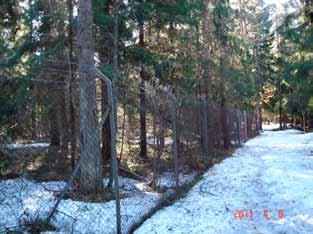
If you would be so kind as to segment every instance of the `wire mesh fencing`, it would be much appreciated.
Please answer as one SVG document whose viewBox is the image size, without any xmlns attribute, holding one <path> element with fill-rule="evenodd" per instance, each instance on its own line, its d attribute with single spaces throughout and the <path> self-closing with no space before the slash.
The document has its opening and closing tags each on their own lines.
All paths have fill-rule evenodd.
<svg viewBox="0 0 313 234">
<path fill-rule="evenodd" d="M 243 110 L 222 106 L 209 100 L 205 97 L 175 93 L 169 86 L 163 86 L 154 82 L 141 82 L 139 78 L 128 81 L 115 81 L 113 87 L 110 80 L 98 68 L 88 66 L 81 68 L 78 73 L 79 64 L 50 59 L 41 64 L 38 69 L 26 75 L 8 78 L 0 82 L 1 89 L 9 91 L 18 88 L 25 88 L 28 92 L 26 100 L 16 108 L 14 118 L 6 120 L 6 131 L 1 133 L 0 142 L 1 149 L 0 216 L 5 218 L 0 221 L 0 231 L 4 233 L 17 230 L 31 233 L 35 230 L 54 230 L 73 233 L 127 233 L 135 228 L 164 203 L 165 198 L 175 195 L 179 188 L 193 182 L 198 174 L 222 159 L 230 148 L 243 143 L 257 135 L 260 129 L 260 116 L 256 110 Z M 87 75 L 91 74 L 97 79 L 91 79 Z"/>
</svg>

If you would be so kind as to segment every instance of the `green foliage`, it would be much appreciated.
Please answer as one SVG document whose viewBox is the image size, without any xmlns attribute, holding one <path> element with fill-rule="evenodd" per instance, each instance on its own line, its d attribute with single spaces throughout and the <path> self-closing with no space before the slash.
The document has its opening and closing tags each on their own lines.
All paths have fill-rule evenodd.
<svg viewBox="0 0 313 234">
<path fill-rule="evenodd" d="M 227 20 L 229 20 L 230 14 L 229 1 L 227 0 L 223 0 L 221 1 L 220 1 L 215 5 L 213 13 L 214 17 L 213 18 L 213 23 L 215 27 L 217 38 L 224 44 L 225 44 L 227 40 L 227 33 L 229 30 Z"/>
<path fill-rule="evenodd" d="M 125 55 L 128 59 L 130 63 L 137 65 L 141 64 L 150 65 L 154 65 L 156 61 L 155 57 L 148 49 L 140 47 L 129 47 L 124 50 Z"/>
<path fill-rule="evenodd" d="M 153 0 L 120 1 L 118 27 L 119 25 L 118 52 L 119 70 L 117 84 L 121 87 L 125 87 L 122 102 L 135 106 L 138 102 L 138 82 L 132 77 L 137 77 L 139 68 L 144 66 L 149 81 L 173 88 L 176 93 L 192 97 L 207 95 L 210 101 L 219 101 L 224 94 L 228 106 L 252 107 L 265 91 L 267 85 L 274 87 L 274 96 L 266 104 L 268 108 L 274 111 L 277 107 L 277 103 L 283 98 L 285 108 L 293 112 L 312 108 L 312 83 L 311 79 L 313 63 L 313 29 L 302 18 L 301 11 L 285 16 L 284 23 L 273 32 L 272 27 L 271 6 L 265 6 L 261 0 L 249 1 L 236 8 L 227 0 L 216 1 L 188 0 L 165 1 Z M 66 62 L 69 49 L 68 32 L 69 27 L 73 26 L 73 69 L 77 69 L 77 48 L 76 43 L 77 29 L 76 18 L 69 19 L 68 9 L 60 7 L 53 14 L 45 1 L 34 0 L 27 6 L 20 6 L 17 0 L 1 1 L 0 10 L 0 69 L 3 74 L 8 74 L 17 81 L 1 82 L 0 105 L 0 123 L 7 123 L 17 114 L 17 110 L 25 106 L 33 87 L 27 80 L 44 65 L 48 58 L 59 56 Z M 114 75 L 113 62 L 113 41 L 114 17 L 113 0 L 93 0 L 94 33 L 96 53 L 100 60 L 99 68 L 110 77 Z M 143 26 L 144 31 L 144 43 L 139 45 L 139 30 Z M 279 44 L 274 48 L 276 34 L 280 37 Z M 57 1 L 60 5 L 66 1 Z"/>
<path fill-rule="evenodd" d="M 2 124 L 12 122 L 16 116 L 18 112 L 18 109 L 25 105 L 27 101 L 27 97 L 29 88 L 29 82 L 22 80 L 14 79 L 16 80 L 10 81 L 4 81 L 0 82 L 0 113 L 1 111 L 0 120 L 0 124 Z"/>
<path fill-rule="evenodd" d="M 301 11 L 292 14 L 286 15 L 284 20 L 281 26 L 277 28 L 277 31 L 281 37 L 280 43 L 278 46 L 280 54 L 277 64 L 280 72 L 281 83 L 284 82 L 288 85 L 288 89 L 282 90 L 286 98 L 286 109 L 292 113 L 296 113 L 301 114 L 302 111 L 312 110 L 312 100 L 311 98 L 313 90 L 313 84 L 311 78 L 313 67 L 313 48 L 312 44 L 313 36 L 313 32 L 312 27 L 302 20 L 302 16 Z"/>
</svg>

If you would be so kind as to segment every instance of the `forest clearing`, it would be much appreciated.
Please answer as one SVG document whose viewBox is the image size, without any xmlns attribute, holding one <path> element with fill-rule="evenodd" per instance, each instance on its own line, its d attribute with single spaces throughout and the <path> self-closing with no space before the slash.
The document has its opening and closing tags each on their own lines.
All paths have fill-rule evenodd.
<svg viewBox="0 0 313 234">
<path fill-rule="evenodd" d="M 7 0 L 0 3 L 0 233 L 74 233 L 95 234 L 102 233 L 313 233 L 313 203 L 311 198 L 313 186 L 313 0 L 64 0 Z"/>
</svg>

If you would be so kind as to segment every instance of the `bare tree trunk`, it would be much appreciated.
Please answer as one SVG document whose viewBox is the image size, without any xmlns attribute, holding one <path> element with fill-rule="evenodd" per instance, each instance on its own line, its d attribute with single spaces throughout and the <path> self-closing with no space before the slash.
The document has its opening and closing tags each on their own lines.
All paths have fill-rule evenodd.
<svg viewBox="0 0 313 234">
<path fill-rule="evenodd" d="M 283 115 L 283 126 L 285 130 L 287 127 L 287 115 L 286 110 Z"/>
<path fill-rule="evenodd" d="M 49 114 L 50 132 L 50 146 L 54 147 L 58 147 L 61 145 L 60 140 L 60 134 L 58 124 L 57 118 L 58 120 L 57 111 L 54 107 L 55 107 L 55 104 L 51 104 L 53 105 L 50 108 Z"/>
<path fill-rule="evenodd" d="M 108 162 L 110 159 L 110 150 L 111 152 L 110 145 L 111 140 L 110 135 L 110 127 L 109 120 L 106 120 L 101 131 L 102 137 L 102 158 L 104 163 Z M 107 100 L 108 100 L 107 93 L 107 89 L 106 85 L 104 81 L 100 81 L 102 82 L 101 87 L 102 98 L 101 103 L 101 110 L 103 114 L 108 107 L 108 103 Z"/>
<path fill-rule="evenodd" d="M 224 57 L 225 55 L 223 51 L 222 50 L 220 57 L 220 82 L 219 86 L 220 98 L 221 118 L 221 120 L 220 118 L 222 130 L 223 138 L 224 149 L 229 149 L 230 145 L 230 141 L 227 123 L 226 107 L 225 102 L 226 104 L 224 81 L 224 75 L 225 77 L 224 71 L 225 67 L 224 69 L 225 64 L 224 61 Z"/>
<path fill-rule="evenodd" d="M 306 112 L 304 111 L 302 112 L 302 116 L 303 130 L 305 132 L 307 132 L 307 126 L 306 121 L 307 123 Z"/>
<path fill-rule="evenodd" d="M 239 122 L 241 122 L 240 115 L 240 110 L 236 110 L 236 127 L 237 135 L 236 133 L 237 140 L 237 144 L 240 145 L 241 143 L 241 135 L 240 130 L 241 132 L 241 126 L 240 128 L 241 123 Z"/>
<path fill-rule="evenodd" d="M 51 160 L 59 162 L 58 166 L 63 167 L 65 166 L 67 152 L 68 148 L 69 136 L 69 131 L 67 114 L 65 86 L 54 86 L 48 90 L 51 102 L 49 113 L 50 123 L 50 136 L 51 140 L 50 155 Z M 65 26 L 64 21 L 57 18 L 58 7 L 63 7 L 64 2 L 60 2 L 55 0 L 50 0 L 49 3 L 44 5 L 44 9 L 45 13 L 53 17 L 53 24 L 49 31 L 49 40 L 57 39 L 57 38 L 65 36 Z M 53 56 L 51 61 L 47 60 L 46 67 L 43 66 L 43 68 L 61 70 L 65 70 L 67 66 L 57 61 L 60 61 L 66 58 L 64 51 L 64 48 L 59 48 Z M 59 73 L 57 74 L 50 74 L 50 79 L 58 81 L 65 81 L 65 77 L 64 73 Z"/>
<path fill-rule="evenodd" d="M 111 105 L 111 111 L 113 112 L 114 120 L 113 118 L 114 126 L 115 124 L 114 129 L 118 128 L 117 127 L 117 94 L 114 83 L 115 84 L 116 83 L 118 76 L 118 36 L 119 38 L 118 31 L 119 7 L 119 0 L 114 0 L 114 20 L 113 41 L 113 66 L 114 72 L 113 70 L 112 85 L 112 92 L 113 94 L 112 99 L 112 103 L 108 103 L 110 107 Z M 114 150 L 115 154 L 115 158 L 116 156 L 116 149 L 112 149 L 113 142 L 115 143 L 116 139 L 112 139 L 112 121 L 110 118 L 110 125 L 108 129 L 109 129 L 111 134 L 109 137 L 110 145 L 109 147 L 110 151 L 111 165 L 110 175 L 108 187 L 111 188 L 113 184 L 114 178 L 114 174 L 113 161 L 114 161 L 112 153 Z M 110 95 L 111 94 L 107 93 L 108 101 L 110 100 L 108 95 Z M 102 146 L 108 148 L 107 146 L 104 145 Z M 106 87 L 109 88 L 111 87 Z M 115 138 L 115 133 L 114 136 Z"/>
<path fill-rule="evenodd" d="M 55 156 L 57 151 L 58 152 L 61 145 L 61 134 L 60 130 L 59 121 L 58 101 L 59 91 L 58 87 L 52 86 L 53 87 L 49 87 L 48 91 L 47 91 L 49 98 L 50 103 L 49 104 L 48 110 L 50 143 L 49 154 L 49 162 L 54 162 L 59 158 Z M 59 27 L 58 25 L 54 25 L 54 27 L 51 27 L 48 32 L 49 38 L 50 39 L 56 38 L 58 34 L 57 30 L 54 28 Z M 45 4 L 43 10 L 45 14 L 54 16 L 53 15 L 55 14 L 54 8 L 51 7 L 47 4 Z M 49 62 L 49 61 L 45 64 L 44 68 L 49 68 L 58 66 L 59 65 L 54 62 Z M 57 78 L 59 78 L 52 74 L 50 76 L 49 74 L 49 79 L 53 80 Z M 50 2 L 54 5 L 55 5 L 55 2 Z"/>
<path fill-rule="evenodd" d="M 68 153 L 68 144 L 70 141 L 69 123 L 68 114 L 69 108 L 65 108 L 69 102 L 66 97 L 67 97 L 66 90 L 62 90 L 58 96 L 58 113 L 59 111 L 58 118 L 58 125 L 60 129 L 61 137 L 61 162 L 65 164 L 60 166 L 62 166 L 62 168 L 67 165 L 65 163 Z"/>
<path fill-rule="evenodd" d="M 113 45 L 111 37 L 112 35 L 112 26 L 113 25 L 110 24 L 106 25 L 103 32 L 101 32 L 102 35 L 103 45 L 100 51 L 100 59 L 102 64 L 112 64 L 113 56 Z M 110 153 L 111 151 L 111 142 L 110 133 L 111 129 L 110 128 L 109 119 L 107 119 L 103 126 L 101 131 L 102 151 L 102 158 L 104 163 L 110 162 L 109 161 L 111 157 Z M 104 113 L 106 109 L 107 107 L 108 109 L 108 97 L 106 84 L 105 82 L 101 80 L 101 94 L 102 92 L 101 107 L 102 113 Z M 105 5 L 103 10 L 105 14 L 106 15 L 110 15 L 111 11 L 112 1 L 108 0 L 110 1 L 105 1 Z"/>
<path fill-rule="evenodd" d="M 140 73 L 141 80 L 140 85 L 140 92 L 139 96 L 140 100 L 140 157 L 142 158 L 146 158 L 147 156 L 147 150 L 146 131 L 146 109 L 145 90 L 145 80 L 147 79 L 146 75 L 147 75 L 145 70 L 144 65 L 142 65 Z M 143 19 L 140 24 L 139 33 L 139 46 L 143 48 L 144 46 L 144 30 Z"/>
<path fill-rule="evenodd" d="M 37 104 L 36 100 L 37 92 L 37 88 L 35 84 L 34 84 L 32 88 L 32 94 L 34 98 L 35 96 L 33 103 L 32 102 L 31 117 L 31 122 L 32 130 L 31 135 L 32 133 L 32 139 L 36 139 L 37 137 L 37 115 L 36 111 Z M 30 24 L 30 39 L 33 44 L 33 21 L 31 21 Z M 31 5 L 31 0 L 28 0 L 28 4 Z"/>
<path fill-rule="evenodd" d="M 121 148 L 120 152 L 119 161 L 121 161 L 122 160 L 124 145 L 125 132 L 126 116 L 126 106 L 124 103 L 123 114 L 123 119 L 122 128 L 121 139 L 122 137 L 121 142 L 122 140 L 121 144 Z"/>
<path fill-rule="evenodd" d="M 283 113 L 282 106 L 282 98 L 280 93 L 279 100 L 279 122 L 280 130 L 284 129 L 283 128 L 283 121 L 282 117 L 283 119 L 283 115 L 282 111 Z"/>
<path fill-rule="evenodd" d="M 209 147 L 208 130 L 208 102 L 207 98 L 203 98 L 201 99 L 202 103 L 202 119 L 201 123 L 202 135 L 203 136 L 202 141 L 202 145 L 203 151 L 206 157 L 207 156 L 209 155 Z"/>
<path fill-rule="evenodd" d="M 94 65 L 94 54 L 93 31 L 93 25 L 92 0 L 79 0 L 78 5 L 78 33 L 77 37 L 78 41 L 79 61 L 79 67 L 78 65 L 80 80 L 80 149 L 81 153 L 80 155 L 83 159 L 80 173 L 81 191 L 84 193 L 91 193 L 95 194 L 101 191 L 103 186 L 102 183 L 102 166 L 100 154 L 100 143 L 96 114 L 97 110 L 96 97 L 96 83 Z"/>
<path fill-rule="evenodd" d="M 309 111 L 307 113 L 307 118 L 308 122 L 307 126 L 308 132 L 310 130 L 311 126 L 311 115 Z"/>
<path fill-rule="evenodd" d="M 204 45 L 204 53 L 202 53 L 202 65 L 204 80 L 204 90 L 203 90 L 206 97 L 209 98 L 209 94 L 211 93 L 212 89 L 212 79 L 210 70 L 211 60 L 210 47 L 210 43 L 212 43 L 212 38 L 210 35 L 210 30 L 209 32 L 211 21 L 210 22 L 209 5 L 211 1 L 211 0 L 205 0 L 204 3 L 205 3 L 205 7 L 203 9 L 202 31 L 203 35 Z M 199 37 L 196 39 L 199 40 Z"/>
<path fill-rule="evenodd" d="M 76 117 L 76 113 L 74 100 L 74 92 L 75 90 L 73 86 L 73 83 L 75 79 L 73 61 L 73 29 L 73 5 L 72 0 L 67 0 L 68 10 L 69 15 L 68 40 L 69 54 L 68 52 L 69 68 L 70 73 L 69 90 L 69 122 L 70 124 L 69 129 L 71 140 L 70 138 L 71 152 L 71 165 L 72 169 L 74 169 L 76 160 L 77 140 L 77 134 Z"/>
<path fill-rule="evenodd" d="M 260 125 L 259 128 L 260 126 L 259 130 L 262 131 L 263 129 L 263 120 L 262 111 L 262 107 L 260 106 L 258 114 L 260 115 L 258 116 Z"/>
<path fill-rule="evenodd" d="M 152 184 L 152 188 L 155 189 L 156 189 L 157 185 L 158 175 L 158 156 L 157 158 L 158 154 L 157 152 L 159 147 L 159 141 L 156 132 L 156 118 L 154 115 L 153 120 L 153 137 L 154 141 L 153 154 L 153 169 Z"/>
<path fill-rule="evenodd" d="M 32 130 L 31 128 L 32 138 L 33 140 L 37 139 L 37 122 L 36 118 L 37 120 L 36 107 L 37 106 L 36 102 L 32 105 L 31 116 L 31 122 Z"/>
<path fill-rule="evenodd" d="M 178 189 L 179 185 L 179 173 L 178 156 L 177 135 L 176 117 L 176 102 L 175 97 L 173 97 L 172 104 L 171 109 L 172 107 L 171 114 L 172 122 L 173 140 L 173 152 L 174 166 L 175 184 L 176 189 Z"/>
<path fill-rule="evenodd" d="M 247 111 L 244 111 L 244 141 L 245 143 L 248 139 L 248 124 Z"/>
</svg>

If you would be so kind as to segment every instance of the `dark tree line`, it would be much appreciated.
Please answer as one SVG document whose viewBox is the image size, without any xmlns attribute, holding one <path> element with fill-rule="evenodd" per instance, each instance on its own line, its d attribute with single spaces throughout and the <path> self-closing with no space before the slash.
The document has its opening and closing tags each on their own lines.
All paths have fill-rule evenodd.
<svg viewBox="0 0 313 234">
<path fill-rule="evenodd" d="M 50 150 L 51 158 L 66 166 L 66 160 L 70 156 L 72 169 L 80 156 L 88 158 L 81 169 L 81 183 L 83 191 L 94 192 L 101 190 L 102 164 L 109 164 L 111 156 L 111 139 L 109 117 L 99 133 L 97 124 L 99 117 L 108 107 L 115 113 L 115 122 L 124 122 L 118 134 L 122 139 L 118 145 L 121 155 L 128 144 L 124 139 L 125 121 L 132 122 L 139 120 L 139 127 L 129 126 L 139 135 L 137 155 L 143 160 L 149 160 L 149 150 L 147 146 L 148 130 L 152 128 L 150 108 L 147 99 L 147 85 L 169 87 L 174 95 L 216 104 L 221 111 L 220 119 L 223 148 L 227 149 L 232 145 L 227 127 L 226 109 L 231 108 L 257 110 L 259 118 L 257 124 L 261 127 L 263 108 L 274 112 L 280 116 L 281 127 L 289 121 L 300 121 L 304 130 L 308 130 L 311 122 L 312 88 L 312 1 L 302 1 L 296 4 L 296 11 L 291 14 L 285 12 L 279 22 L 274 22 L 270 16 L 275 10 L 274 6 L 264 4 L 262 0 L 245 1 L 189 0 L 160 1 L 150 0 L 81 0 L 77 2 L 72 0 L 12 0 L 0 2 L 0 88 L 0 135 L 9 135 L 14 138 L 47 139 L 51 142 Z M 114 86 L 113 93 L 115 100 L 113 106 L 109 106 L 106 83 L 96 77 L 95 67 L 112 80 Z M 203 111 L 202 116 L 209 112 Z"/>
</svg>

